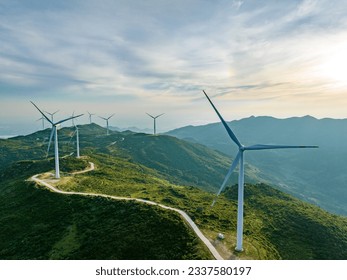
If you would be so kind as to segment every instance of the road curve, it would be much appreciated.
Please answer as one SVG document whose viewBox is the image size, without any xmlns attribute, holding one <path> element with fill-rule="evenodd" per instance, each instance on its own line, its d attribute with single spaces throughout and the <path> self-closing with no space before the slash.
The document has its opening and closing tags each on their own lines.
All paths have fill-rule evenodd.
<svg viewBox="0 0 347 280">
<path fill-rule="evenodd" d="M 140 199 L 136 198 L 122 197 L 103 194 L 90 193 L 74 192 L 69 192 L 60 190 L 56 188 L 47 182 L 41 179 L 37 178 L 40 174 L 37 174 L 32 176 L 29 180 L 33 181 L 40 185 L 44 186 L 57 193 L 68 195 L 75 195 L 88 196 L 103 197 L 118 200 L 129 200 L 147 204 L 151 205 L 155 205 L 168 210 L 174 211 L 180 214 L 182 217 L 190 226 L 203 243 L 205 244 L 216 260 L 223 260 L 223 259 L 215 248 L 207 238 L 203 234 L 197 226 L 192 220 L 187 213 L 179 209 L 171 207 L 148 200 Z M 89 172 L 95 169 L 95 164 L 89 161 L 90 167 L 86 169 L 81 171 L 74 172 L 71 174 L 79 174 Z"/>
</svg>

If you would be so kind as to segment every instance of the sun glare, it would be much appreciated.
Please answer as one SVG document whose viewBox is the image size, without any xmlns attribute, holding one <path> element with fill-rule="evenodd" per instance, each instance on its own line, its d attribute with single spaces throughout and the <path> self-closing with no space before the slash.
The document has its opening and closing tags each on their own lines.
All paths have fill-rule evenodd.
<svg viewBox="0 0 347 280">
<path fill-rule="evenodd" d="M 336 82 L 337 85 L 342 85 L 347 86 L 347 46 L 346 44 L 343 48 L 341 47 L 332 52 L 324 61 L 319 68 L 320 68 L 320 75 L 324 78 L 328 78 L 332 82 Z"/>
</svg>

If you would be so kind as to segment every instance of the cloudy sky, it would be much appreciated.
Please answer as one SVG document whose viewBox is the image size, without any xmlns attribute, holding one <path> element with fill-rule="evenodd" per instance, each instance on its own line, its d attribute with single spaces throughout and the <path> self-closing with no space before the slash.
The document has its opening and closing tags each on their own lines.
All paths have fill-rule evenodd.
<svg viewBox="0 0 347 280">
<path fill-rule="evenodd" d="M 11 125 L 24 131 L 40 129 L 39 114 L 28 100 L 32 100 L 46 111 L 59 111 L 56 118 L 63 118 L 75 111 L 86 115 L 80 118 L 80 123 L 87 123 L 87 110 L 102 116 L 116 114 L 109 124 L 121 127 L 151 127 L 152 122 L 144 113 L 156 114 L 165 113 L 158 122 L 159 132 L 190 124 L 194 125 L 217 121 L 217 117 L 204 98 L 201 90 L 205 88 L 227 121 L 250 116 L 270 115 L 280 118 L 309 115 L 317 117 L 347 118 L 347 2 L 342 0 L 284 0 L 280 1 L 234 0 L 150 0 L 146 1 L 130 0 L 71 0 L 67 1 L 39 0 L 0 0 L 0 132 L 7 133 Z M 94 118 L 96 123 L 103 124 L 101 119 Z"/>
</svg>

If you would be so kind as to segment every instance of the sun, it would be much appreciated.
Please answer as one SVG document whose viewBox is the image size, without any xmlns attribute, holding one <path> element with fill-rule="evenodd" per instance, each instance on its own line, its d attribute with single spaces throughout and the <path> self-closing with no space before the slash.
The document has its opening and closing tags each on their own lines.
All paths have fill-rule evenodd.
<svg viewBox="0 0 347 280">
<path fill-rule="evenodd" d="M 329 53 L 323 61 L 319 68 L 319 73 L 322 78 L 329 79 L 331 83 L 336 83 L 336 85 L 342 85 L 347 86 L 347 44 L 342 47 L 336 48 Z"/>
</svg>

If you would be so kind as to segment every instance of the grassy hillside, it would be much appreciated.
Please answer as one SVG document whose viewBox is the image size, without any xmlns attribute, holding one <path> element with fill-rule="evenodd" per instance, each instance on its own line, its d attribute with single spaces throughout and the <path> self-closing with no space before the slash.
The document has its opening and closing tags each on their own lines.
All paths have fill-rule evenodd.
<svg viewBox="0 0 347 280">
<path fill-rule="evenodd" d="M 178 184 L 190 185 L 214 192 L 220 187 L 232 159 L 221 153 L 208 148 L 202 145 L 189 143 L 170 136 L 156 136 L 140 133 L 134 133 L 129 131 L 121 132 L 113 132 L 108 136 L 106 136 L 105 129 L 95 124 L 79 126 L 81 154 L 88 153 L 95 151 L 130 160 L 141 164 L 157 171 L 157 176 Z M 0 151 L 3 156 L 0 160 L 3 168 L 18 160 L 31 159 L 40 159 L 45 158 L 48 143 L 49 129 L 37 132 L 27 136 L 22 136 L 7 140 L 0 141 Z M 73 128 L 64 128 L 59 130 L 59 149 L 60 157 L 66 156 L 75 153 L 75 137 L 71 138 L 73 134 Z M 246 178 L 248 182 L 259 182 L 259 170 L 251 166 L 247 165 L 248 172 Z M 54 156 L 53 144 L 49 154 L 49 158 Z M 236 179 L 236 173 L 231 176 Z"/>
<path fill-rule="evenodd" d="M 210 259 L 211 255 L 177 213 L 150 206 L 132 202 L 115 201 L 103 198 L 89 198 L 56 194 L 44 189 L 35 187 L 33 183 L 23 181 L 33 173 L 47 170 L 47 164 L 43 162 L 32 162 L 28 161 L 16 164 L 1 175 L 0 191 L 0 259 Z M 74 166 L 74 162 L 70 162 L 69 166 Z M 18 177 L 14 180 L 13 173 Z"/>
<path fill-rule="evenodd" d="M 340 216 L 332 215 L 327 212 L 307 203 L 303 202 L 264 184 L 245 185 L 245 219 L 255 219 L 255 223 L 252 223 L 252 228 L 256 230 L 258 234 L 265 237 L 276 249 L 279 255 L 284 259 L 347 259 L 347 219 Z M 225 196 L 236 203 L 237 199 L 237 186 L 226 190 Z M 245 228 L 246 234 L 250 234 L 249 228 Z M 247 212 L 254 212 L 254 215 Z M 261 223 L 256 225 L 257 221 Z"/>
<path fill-rule="evenodd" d="M 33 157 L 33 151 L 23 149 L 13 157 L 7 156 L 8 160 L 0 173 L 0 216 L 1 221 L 0 236 L 0 258 L 11 259 L 41 258 L 94 259 L 125 259 L 203 259 L 211 257 L 184 222 L 174 213 L 132 202 L 119 202 L 106 199 L 59 195 L 35 186 L 24 180 L 34 174 L 53 170 L 53 158 L 30 160 L 13 163 L 19 157 Z M 189 143 L 166 136 L 154 136 L 129 132 L 114 132 L 109 136 L 104 135 L 104 129 L 94 125 L 81 126 L 81 152 L 88 157 L 80 160 L 71 157 L 61 158 L 61 168 L 64 179 L 57 184 L 58 188 L 70 191 L 89 192 L 147 199 L 178 208 L 187 212 L 225 258 L 235 258 L 236 214 L 236 186 L 229 187 L 220 197 L 214 208 L 210 207 L 214 193 L 204 191 L 217 188 L 223 179 L 229 163 L 226 156 L 202 146 Z M 236 254 L 240 259 L 347 259 L 347 219 L 326 212 L 263 184 L 252 185 L 247 184 L 245 196 L 244 252 Z M 68 155 L 74 150 L 73 143 L 69 142 L 72 129 L 64 128 L 59 131 L 61 156 Z M 2 145 L 15 151 L 19 142 L 28 145 L 47 132 L 43 131 L 20 139 L 8 140 Z M 89 160 L 96 164 L 96 171 L 69 177 L 69 171 L 85 169 Z M 222 242 L 215 237 L 221 232 L 227 237 Z M 31 149 L 37 151 L 46 148 L 42 145 Z M 105 249 L 105 253 L 99 252 L 96 248 Z M 253 169 L 255 179 L 258 170 Z M 159 246 L 152 248 L 154 243 Z"/>
<path fill-rule="evenodd" d="M 193 145 L 189 143 L 170 136 L 154 136 L 146 134 L 132 134 L 124 137 L 124 140 L 110 147 L 110 152 L 115 155 L 131 157 L 132 161 L 136 162 L 156 170 L 172 183 L 177 183 L 202 187 L 206 189 L 214 191 L 218 186 L 213 182 L 223 180 L 225 170 L 226 166 L 230 164 L 230 160 L 222 154 L 207 148 L 201 145 Z"/>
<path fill-rule="evenodd" d="M 237 256 L 241 258 L 264 259 L 347 259 L 347 219 L 326 212 L 317 207 L 301 201 L 263 184 L 257 185 L 247 185 L 245 195 L 245 251 Z M 219 243 L 218 248 L 226 258 L 232 257 L 235 244 L 236 212 L 236 185 L 226 191 L 225 196 L 220 197 L 215 207 L 210 207 L 214 195 L 194 187 L 187 187 L 173 184 L 157 177 L 155 172 L 141 165 L 118 158 L 94 154 L 92 159 L 96 164 L 98 169 L 87 176 L 81 175 L 72 177 L 57 186 L 62 189 L 71 191 L 104 193 L 112 195 L 146 199 L 182 209 L 188 213 L 212 242 Z M 226 235 L 226 239 L 221 242 L 215 238 L 220 231 Z"/>
<path fill-rule="evenodd" d="M 8 139 L 0 139 L 0 171 L 3 170 L 11 164 L 17 161 L 26 160 L 39 160 L 46 158 L 48 145 L 51 129 L 47 129 L 38 131 L 25 136 L 19 136 Z M 75 138 L 71 138 L 75 128 L 70 127 L 68 128 L 63 128 L 58 130 L 59 144 L 59 149 L 60 157 L 68 155 L 72 152 L 75 152 Z M 88 125 L 79 126 L 81 130 L 81 138 L 89 147 L 93 147 L 93 142 L 96 135 L 102 136 L 106 134 L 106 130 L 103 128 L 95 124 Z M 53 141 L 50 150 L 49 157 L 54 156 L 54 145 Z"/>
</svg>

